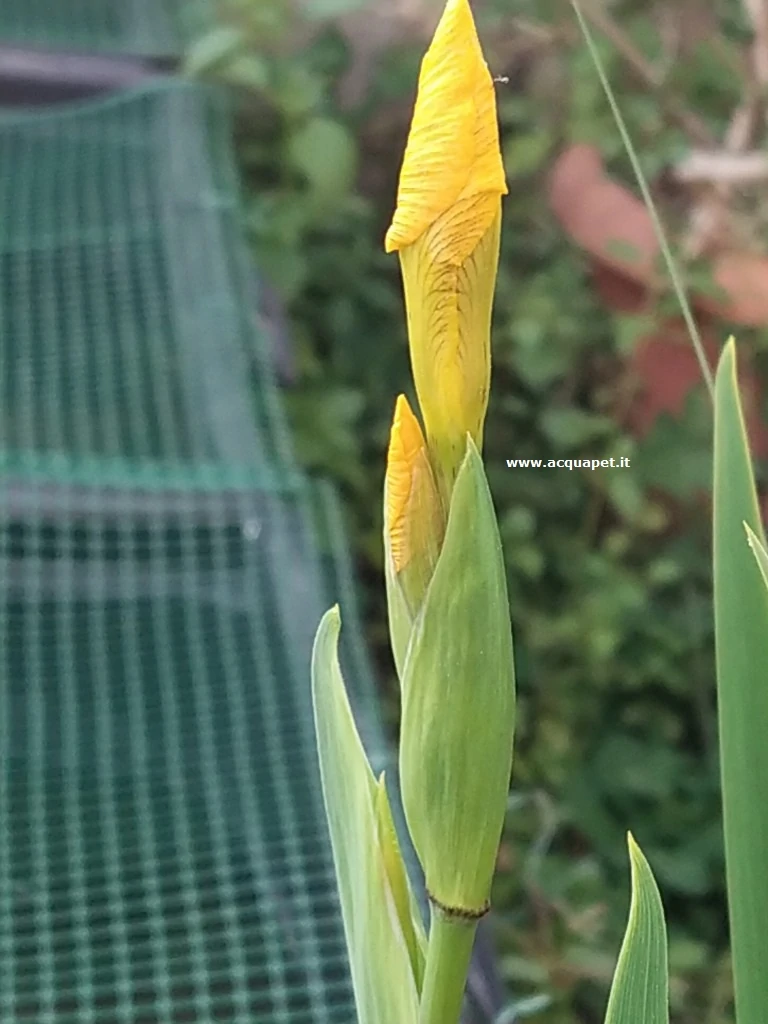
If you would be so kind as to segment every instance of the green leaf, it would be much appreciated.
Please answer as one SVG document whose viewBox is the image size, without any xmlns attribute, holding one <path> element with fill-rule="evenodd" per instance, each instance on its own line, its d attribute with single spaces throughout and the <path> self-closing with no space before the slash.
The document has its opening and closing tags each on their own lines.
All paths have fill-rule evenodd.
<svg viewBox="0 0 768 1024">
<path fill-rule="evenodd" d="M 632 891 L 629 918 L 613 980 L 604 1024 L 668 1024 L 668 972 L 666 931 L 662 902 L 652 871 L 630 833 L 628 842 L 631 865 Z"/>
<path fill-rule="evenodd" d="M 537 125 L 537 130 L 511 136 L 504 146 L 504 164 L 516 178 L 532 174 L 541 166 L 553 145 L 552 134 L 541 125 Z"/>
<path fill-rule="evenodd" d="M 632 243 L 618 237 L 614 239 L 609 239 L 605 246 L 606 252 L 617 260 L 630 265 L 642 265 L 643 261 L 643 253 Z"/>
<path fill-rule="evenodd" d="M 714 276 L 714 264 L 708 259 L 686 266 L 686 282 L 689 289 L 724 304 L 728 304 L 730 297 L 728 291 L 721 286 Z"/>
<path fill-rule="evenodd" d="M 359 463 L 355 458 L 356 450 L 357 425 L 365 400 L 361 393 L 347 389 L 318 385 L 312 388 L 307 384 L 303 391 L 291 394 L 287 403 L 298 449 L 303 465 L 314 470 L 331 473 L 356 489 L 363 485 Z"/>
<path fill-rule="evenodd" d="M 230 59 L 244 47 L 246 41 L 242 31 L 234 26 L 223 25 L 216 28 L 193 43 L 186 55 L 184 63 L 184 72 L 191 76 L 198 76 L 214 70 Z"/>
<path fill-rule="evenodd" d="M 648 313 L 634 314 L 621 313 L 613 318 L 614 326 L 614 338 L 617 349 L 623 355 L 630 354 L 642 339 L 653 332 L 658 326 L 658 320 L 656 316 Z"/>
<path fill-rule="evenodd" d="M 574 450 L 611 432 L 613 425 L 609 418 L 573 408 L 554 408 L 543 411 L 541 423 L 543 431 L 551 441 L 563 450 Z"/>
<path fill-rule="evenodd" d="M 682 415 L 673 417 L 665 413 L 661 414 L 646 437 L 639 441 L 632 462 L 632 473 L 644 486 L 661 490 L 677 498 L 687 500 L 708 489 L 711 481 L 711 457 L 712 436 L 711 405 L 703 388 L 695 388 L 687 397 Z"/>
<path fill-rule="evenodd" d="M 515 716 L 514 667 L 505 569 L 494 509 L 481 458 L 470 439 L 454 486 L 444 542 L 427 594 L 413 627 L 402 679 L 402 715 L 400 741 L 400 779 L 409 830 L 425 873 L 428 891 L 440 904 L 469 911 L 479 911 L 488 899 L 506 807 L 511 767 Z"/>
<path fill-rule="evenodd" d="M 348 129 L 340 121 L 322 116 L 311 118 L 291 135 L 288 148 L 290 162 L 307 180 L 316 203 L 324 206 L 343 197 L 352 186 L 356 172 L 357 152 L 355 141 Z"/>
<path fill-rule="evenodd" d="M 417 988 L 421 989 L 427 950 L 427 939 L 421 923 L 421 916 L 409 882 L 401 852 L 386 790 L 383 771 L 377 785 L 375 808 L 379 838 L 387 874 L 395 905 L 408 947 Z"/>
<path fill-rule="evenodd" d="M 267 88 L 270 79 L 269 66 L 265 59 L 254 53 L 246 53 L 234 57 L 227 65 L 223 72 L 226 82 L 234 86 L 257 91 L 261 91 Z"/>
<path fill-rule="evenodd" d="M 378 782 L 374 778 L 354 722 L 338 660 L 339 612 L 337 607 L 327 611 L 318 628 L 312 656 L 312 693 L 323 794 L 330 832 L 359 1024 L 379 1024 L 390 1021 L 400 1024 L 416 1024 L 418 1017 L 418 984 L 423 972 L 423 953 L 426 943 L 421 922 L 411 911 L 415 906 L 395 835 L 383 777 Z"/>
<path fill-rule="evenodd" d="M 324 80 L 313 69 L 300 62 L 292 61 L 281 61 L 275 65 L 272 92 L 275 102 L 282 114 L 291 121 L 297 122 L 309 115 L 324 100 Z"/>
<path fill-rule="evenodd" d="M 739 1024 L 764 1024 L 768 999 L 768 889 L 765 882 L 768 859 L 768 659 L 768 593 L 755 557 L 744 540 L 744 522 L 762 547 L 765 543 L 737 380 L 735 343 L 732 338 L 723 351 L 717 372 L 715 394 L 714 497 L 714 584 L 716 651 L 723 814 L 736 1013 Z"/>
<path fill-rule="evenodd" d="M 763 544 L 751 528 L 745 521 L 744 525 L 747 535 L 748 542 L 754 555 L 766 586 L 768 587 L 768 552 Z"/>
</svg>

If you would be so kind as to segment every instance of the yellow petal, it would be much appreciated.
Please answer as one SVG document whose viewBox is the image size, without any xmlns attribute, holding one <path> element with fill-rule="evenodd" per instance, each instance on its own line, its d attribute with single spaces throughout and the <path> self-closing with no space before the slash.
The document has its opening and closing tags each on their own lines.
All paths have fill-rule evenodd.
<svg viewBox="0 0 768 1024">
<path fill-rule="evenodd" d="M 385 511 L 390 551 L 396 573 L 401 573 L 416 559 L 426 568 L 436 560 L 441 534 L 439 527 L 440 511 L 439 500 L 434 478 L 421 428 L 404 395 L 400 395 L 397 400 L 390 438 L 385 485 L 386 498 Z"/>
<path fill-rule="evenodd" d="M 431 253 L 443 229 L 439 220 L 414 244 L 400 253 L 404 285 L 412 368 L 432 461 L 439 479 L 443 501 L 448 505 L 451 486 L 466 451 L 466 435 L 471 435 L 477 447 L 481 448 L 490 382 L 490 339 L 492 304 L 499 253 L 501 216 L 500 197 L 496 196 L 490 224 L 472 253 L 460 267 L 433 259 Z M 459 222 L 472 218 L 472 209 L 457 205 L 450 214 Z"/>
<path fill-rule="evenodd" d="M 400 395 L 397 400 L 393 424 L 391 429 L 386 476 L 386 517 L 392 555 L 396 571 L 400 572 L 411 557 L 407 526 L 407 513 L 412 489 L 414 463 L 425 446 L 419 425 L 412 412 L 405 396 Z"/>
<path fill-rule="evenodd" d="M 400 177 L 396 211 L 385 240 L 386 252 L 401 250 L 414 242 L 443 215 L 447 215 L 456 203 L 461 207 L 442 224 L 445 230 L 434 237 L 433 253 L 438 260 L 460 267 L 486 232 L 495 212 L 497 198 L 507 191 L 499 144 L 494 85 L 483 56 L 468 0 L 449 0 L 422 64 L 414 113 Z"/>
</svg>

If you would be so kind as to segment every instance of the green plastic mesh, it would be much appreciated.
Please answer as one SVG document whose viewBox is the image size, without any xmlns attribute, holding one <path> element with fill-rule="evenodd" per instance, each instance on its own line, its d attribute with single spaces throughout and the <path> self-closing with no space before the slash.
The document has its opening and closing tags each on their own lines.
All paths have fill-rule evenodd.
<svg viewBox="0 0 768 1024">
<path fill-rule="evenodd" d="M 138 462 L 258 464 L 295 469 L 266 352 L 255 344 L 247 257 L 238 228 L 241 222 L 226 111 L 216 93 L 175 82 L 38 116 L 7 114 L 0 116 L 0 319 L 4 361 L 0 402 L 0 452 L 30 457 L 55 453 L 98 460 L 129 461 L 131 474 Z"/>
<path fill-rule="evenodd" d="M 328 487 L 309 489 L 295 469 L 263 341 L 255 333 L 226 136 L 208 96 L 188 87 L 171 86 L 60 114 L 0 119 L 0 335 L 4 349 L 0 470 L 0 1020 L 5 1024 L 348 1024 L 355 1016 L 316 763 L 308 674 L 311 639 L 321 612 L 339 598 L 345 610 L 342 657 L 363 733 L 377 770 L 388 761 L 342 544 L 338 505 Z"/>
<path fill-rule="evenodd" d="M 170 57 L 178 55 L 190 34 L 204 24 L 210 12 L 207 0 L 4 0 L 0 6 L 0 40 L 3 44 L 22 45 L 72 51 L 97 52 L 152 57 Z"/>
<path fill-rule="evenodd" d="M 5 477 L 1 527 L 0 694 L 0 822 L 0 1019 L 10 1022 L 155 1021 L 349 1021 L 352 1013 L 345 957 L 317 779 L 307 677 L 309 639 L 323 602 L 297 503 L 262 491 L 121 493 L 92 486 L 27 486 Z"/>
</svg>

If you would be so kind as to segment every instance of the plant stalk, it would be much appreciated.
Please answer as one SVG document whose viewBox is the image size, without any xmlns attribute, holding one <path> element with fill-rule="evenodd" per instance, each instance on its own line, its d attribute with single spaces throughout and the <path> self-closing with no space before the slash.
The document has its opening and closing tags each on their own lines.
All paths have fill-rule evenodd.
<svg viewBox="0 0 768 1024">
<path fill-rule="evenodd" d="M 420 1006 L 419 1024 L 458 1024 L 462 1010 L 464 994 L 478 921 L 449 914 L 432 904 L 428 947 Z"/>
<path fill-rule="evenodd" d="M 698 361 L 711 400 L 714 401 L 714 378 L 685 289 L 645 176 L 622 114 L 612 89 L 599 51 L 578 0 L 571 0 L 578 21 L 594 64 L 596 72 L 605 93 L 639 186 L 646 207 L 652 222 L 659 246 L 677 297 L 685 324 Z"/>
</svg>

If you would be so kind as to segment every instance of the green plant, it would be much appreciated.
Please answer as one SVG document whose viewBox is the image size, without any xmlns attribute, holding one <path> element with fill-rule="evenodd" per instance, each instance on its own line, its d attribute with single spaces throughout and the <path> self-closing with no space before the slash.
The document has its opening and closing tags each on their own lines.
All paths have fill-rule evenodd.
<svg viewBox="0 0 768 1024">
<path fill-rule="evenodd" d="M 486 913 L 511 762 L 514 727 L 514 677 L 502 556 L 494 511 L 476 444 L 482 440 L 490 374 L 490 311 L 499 250 L 500 194 L 507 192 L 499 154 L 493 84 L 483 60 L 467 0 L 449 0 L 419 75 L 419 91 L 398 190 L 398 203 L 385 248 L 400 251 L 408 319 L 411 360 L 425 428 L 424 436 L 404 396 L 399 399 L 392 430 L 386 479 L 384 543 L 391 643 L 402 691 L 401 778 L 409 831 L 425 875 L 432 922 L 424 936 L 394 834 L 384 781 L 373 778 L 352 719 L 336 651 L 340 620 L 335 608 L 320 623 L 313 657 L 312 684 L 320 765 L 360 1024 L 389 1021 L 453 1024 L 459 1020 L 477 919 Z M 630 836 L 633 894 L 630 916 L 606 1011 L 607 1024 L 664 1024 L 668 1021 L 666 928 L 659 893 L 646 860 Z"/>
<path fill-rule="evenodd" d="M 507 191 L 499 146 L 493 83 L 484 63 L 468 0 L 448 0 L 419 75 L 419 90 L 401 173 L 396 211 L 386 237 L 386 248 L 399 254 L 405 293 L 411 360 L 424 431 L 403 394 L 398 399 L 391 433 L 385 484 L 384 550 L 391 643 L 401 689 L 400 782 L 409 833 L 424 873 L 430 908 L 430 932 L 424 937 L 402 860 L 388 829 L 376 828 L 376 818 L 392 821 L 383 776 L 376 785 L 352 721 L 337 658 L 338 608 L 328 612 L 319 626 L 312 666 L 312 686 L 321 773 L 360 1024 L 458 1024 L 477 923 L 488 912 L 490 891 L 509 785 L 515 720 L 514 672 L 504 563 L 496 518 L 480 454 L 490 378 L 490 313 L 499 252 L 502 195 Z M 349 799 L 361 790 L 369 799 Z"/>
<path fill-rule="evenodd" d="M 496 85 L 508 182 L 494 317 L 494 375 L 485 433 L 486 469 L 500 520 L 511 602 L 515 610 L 518 710 L 514 799 L 510 801 L 492 902 L 501 968 L 514 996 L 550 1000 L 535 1018 L 541 1024 L 593 1024 L 601 1018 L 626 913 L 626 826 L 631 825 L 656 873 L 669 915 L 670 1003 L 675 1024 L 732 1024 L 719 787 L 709 529 L 705 494 L 711 486 L 712 415 L 700 386 L 680 412 L 662 414 L 641 437 L 631 427 L 634 379 L 629 360 L 643 332 L 660 321 L 655 303 L 641 314 L 606 306 L 592 285 L 591 263 L 571 244 L 549 208 L 548 179 L 557 154 L 575 140 L 596 144 L 616 180 L 632 183 L 632 170 L 568 5 L 489 0 L 477 10 L 492 72 L 511 80 Z M 396 735 L 397 684 L 391 659 L 383 598 L 380 495 L 392 402 L 407 374 L 407 349 L 397 268 L 381 251 L 412 99 L 419 40 L 397 39 L 374 70 L 370 90 L 358 108 L 342 108 L 336 94 L 353 47 L 335 26 L 320 24 L 314 41 L 291 46 L 286 19 L 275 49 L 264 34 L 250 39 L 250 49 L 281 65 L 284 80 L 317 76 L 310 110 L 342 122 L 357 146 L 357 180 L 327 217 L 304 218 L 305 180 L 292 169 L 283 141 L 290 126 L 270 90 L 245 90 L 237 140 L 247 189 L 247 221 L 258 263 L 269 269 L 286 298 L 296 347 L 298 380 L 287 395 L 300 457 L 310 469 L 330 474 L 341 488 L 362 591 L 367 628 Z M 741 1 L 651 7 L 624 0 L 601 10 L 623 46 L 597 43 L 666 223 L 684 224 L 679 195 L 668 188 L 668 173 L 705 132 L 717 144 L 742 100 L 751 34 Z M 565 458 L 575 455 L 631 457 L 631 473 L 509 469 L 505 460 L 517 457 Z M 764 375 L 764 332 L 741 329 L 741 363 L 748 355 Z M 274 0 L 252 5 L 279 9 Z"/>
</svg>

